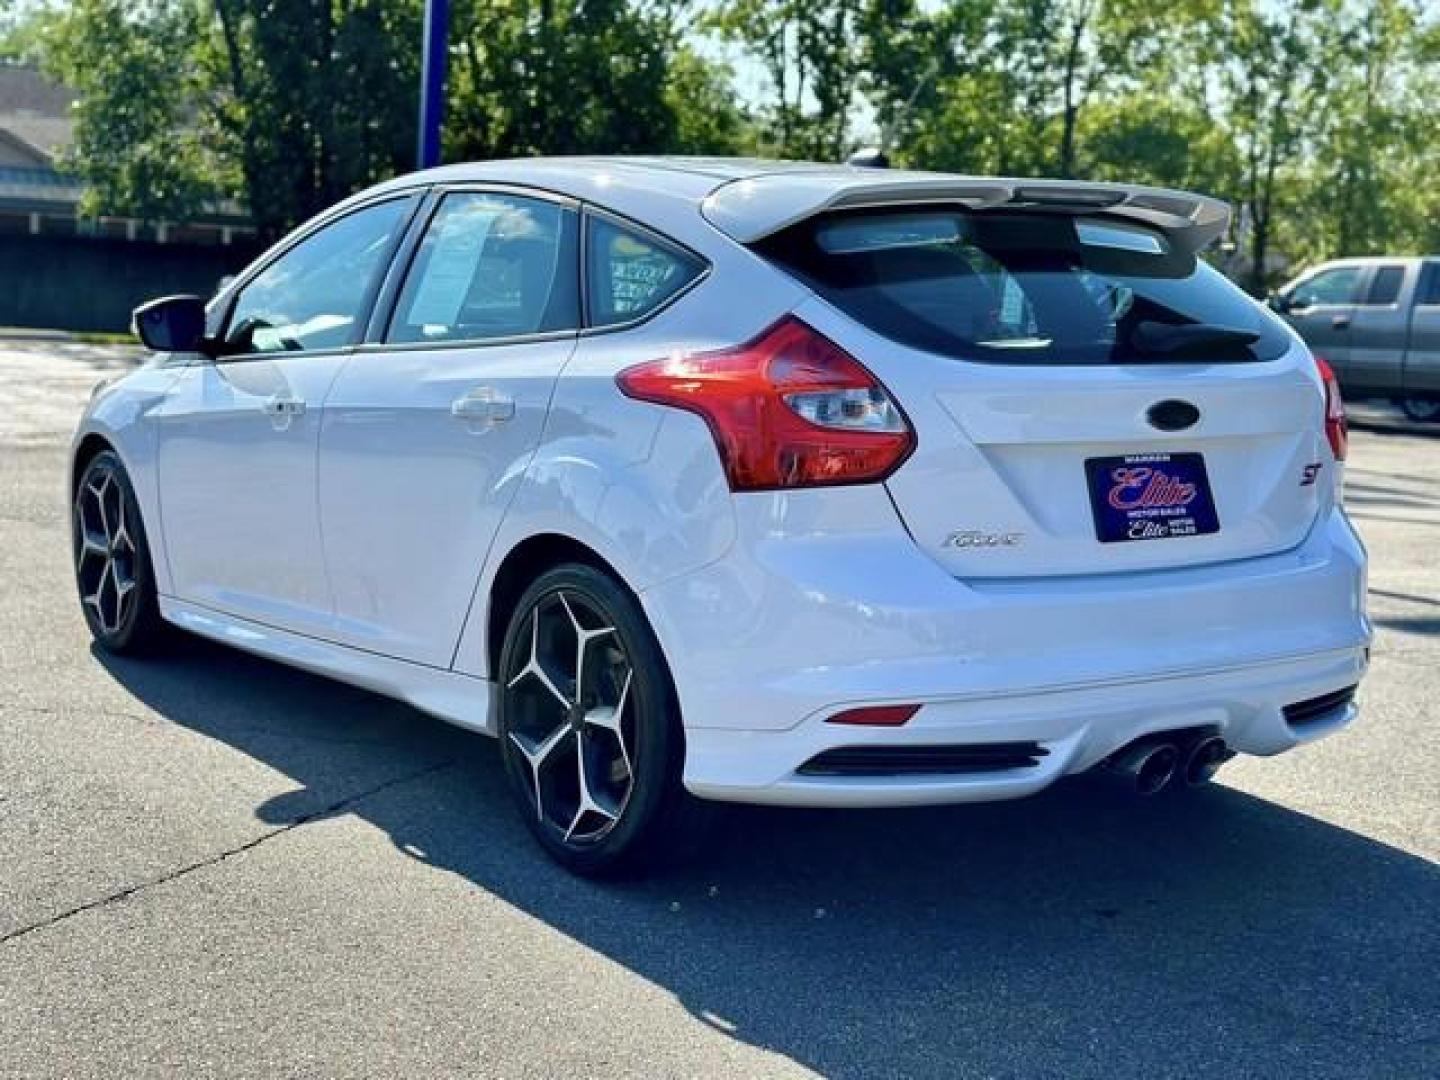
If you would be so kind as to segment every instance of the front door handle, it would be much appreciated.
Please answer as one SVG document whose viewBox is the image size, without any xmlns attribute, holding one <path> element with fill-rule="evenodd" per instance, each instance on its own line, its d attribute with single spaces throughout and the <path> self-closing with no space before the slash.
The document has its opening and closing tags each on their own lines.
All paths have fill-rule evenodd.
<svg viewBox="0 0 1440 1080">
<path fill-rule="evenodd" d="M 1332 318 L 1332 328 L 1339 330 L 1344 330 L 1349 328 L 1351 324 L 1351 317 L 1347 315 L 1337 315 Z"/>
<path fill-rule="evenodd" d="M 515 412 L 514 400 L 491 387 L 483 386 L 471 390 L 451 404 L 451 415 L 475 425 L 492 425 L 513 419 Z"/>
<path fill-rule="evenodd" d="M 263 411 L 270 419 L 272 427 L 278 432 L 287 431 L 297 417 L 303 416 L 306 410 L 306 402 L 291 395 L 273 395 L 263 402 Z"/>
</svg>

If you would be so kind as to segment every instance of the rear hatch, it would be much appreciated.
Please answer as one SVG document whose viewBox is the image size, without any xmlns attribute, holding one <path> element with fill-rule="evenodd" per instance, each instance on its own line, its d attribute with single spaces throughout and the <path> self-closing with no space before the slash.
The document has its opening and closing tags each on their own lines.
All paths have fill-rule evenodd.
<svg viewBox="0 0 1440 1080">
<path fill-rule="evenodd" d="M 890 389 L 916 431 L 917 448 L 886 485 L 916 542 L 957 576 L 980 578 L 1137 571 L 1253 557 L 1296 547 L 1332 497 L 1320 383 L 1308 354 L 1281 323 L 1162 230 L 1081 209 L 969 210 L 941 204 L 824 212 L 754 243 L 755 249 L 810 285 L 819 296 L 796 313 L 863 363 Z"/>
</svg>

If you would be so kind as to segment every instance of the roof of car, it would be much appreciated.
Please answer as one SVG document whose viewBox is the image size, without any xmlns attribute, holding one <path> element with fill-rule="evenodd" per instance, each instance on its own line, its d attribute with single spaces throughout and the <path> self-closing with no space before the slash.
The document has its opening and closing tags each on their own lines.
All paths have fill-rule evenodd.
<svg viewBox="0 0 1440 1080">
<path fill-rule="evenodd" d="M 629 212 L 653 199 L 679 200 L 698 206 L 708 223 L 739 242 L 751 243 L 826 210 L 943 202 L 975 210 L 1033 208 L 1120 216 L 1163 231 L 1180 246 L 1195 251 L 1224 234 L 1230 218 L 1227 204 L 1207 196 L 1137 185 L 1059 180 L 983 177 L 810 162 L 749 158 L 658 156 L 581 156 L 512 159 L 449 165 L 397 178 L 378 190 L 436 183 L 507 183 L 534 187 Z"/>
</svg>

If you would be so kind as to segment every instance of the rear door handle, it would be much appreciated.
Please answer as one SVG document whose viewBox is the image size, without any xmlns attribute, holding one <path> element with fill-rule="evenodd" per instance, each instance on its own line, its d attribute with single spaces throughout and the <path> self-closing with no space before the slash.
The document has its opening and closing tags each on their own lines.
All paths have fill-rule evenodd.
<svg viewBox="0 0 1440 1080">
<path fill-rule="evenodd" d="M 511 398 L 488 386 L 482 386 L 471 390 L 451 404 L 451 415 L 474 424 L 490 425 L 510 420 L 515 416 L 515 403 Z"/>
<path fill-rule="evenodd" d="M 1332 318 L 1332 328 L 1339 330 L 1349 329 L 1351 323 L 1351 317 L 1346 315 L 1337 315 Z"/>
</svg>

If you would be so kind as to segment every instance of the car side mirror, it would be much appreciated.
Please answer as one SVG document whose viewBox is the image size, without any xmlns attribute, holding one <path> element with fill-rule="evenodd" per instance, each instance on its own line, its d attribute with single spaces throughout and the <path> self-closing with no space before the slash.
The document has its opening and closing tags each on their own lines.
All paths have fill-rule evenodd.
<svg viewBox="0 0 1440 1080">
<path fill-rule="evenodd" d="M 1268 305 L 1272 310 L 1282 314 L 1290 311 L 1295 306 L 1290 296 L 1282 293 L 1272 293 L 1268 298 Z"/>
<path fill-rule="evenodd" d="M 205 329 L 206 317 L 204 300 L 195 295 L 174 295 L 150 301 L 136 308 L 133 314 L 133 330 L 148 349 L 164 352 L 189 352 L 206 351 Z"/>
</svg>

